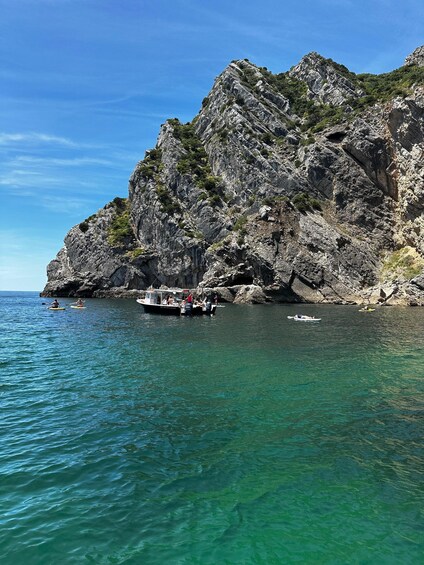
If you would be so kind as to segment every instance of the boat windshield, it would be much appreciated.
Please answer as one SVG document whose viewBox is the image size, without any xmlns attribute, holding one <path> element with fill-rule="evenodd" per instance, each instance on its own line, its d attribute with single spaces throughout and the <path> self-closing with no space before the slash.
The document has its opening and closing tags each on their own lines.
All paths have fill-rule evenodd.
<svg viewBox="0 0 424 565">
<path fill-rule="evenodd" d="M 185 293 L 182 289 L 150 289 L 145 292 L 145 303 L 150 304 L 173 305 L 177 305 L 184 299 Z"/>
</svg>

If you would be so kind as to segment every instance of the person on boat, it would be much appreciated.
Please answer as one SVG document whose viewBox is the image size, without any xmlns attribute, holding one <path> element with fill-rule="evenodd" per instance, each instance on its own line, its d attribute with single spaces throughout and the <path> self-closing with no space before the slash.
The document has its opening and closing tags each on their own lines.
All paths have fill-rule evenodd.
<svg viewBox="0 0 424 565">
<path fill-rule="evenodd" d="M 180 315 L 185 315 L 186 311 L 186 302 L 183 298 L 179 304 L 180 310 Z"/>
<path fill-rule="evenodd" d="M 57 299 L 55 298 L 53 302 L 50 306 L 52 308 L 59 308 L 59 303 Z"/>
<path fill-rule="evenodd" d="M 84 303 L 81 298 L 79 298 L 76 303 L 75 303 L 77 307 L 83 307 L 84 305 Z"/>
<path fill-rule="evenodd" d="M 194 315 L 193 314 L 193 296 L 191 292 L 190 292 L 187 297 L 186 299 L 185 310 L 185 315 L 190 316 Z"/>
<path fill-rule="evenodd" d="M 205 311 L 207 315 L 212 315 L 212 303 L 211 298 L 209 295 L 205 300 Z"/>
</svg>

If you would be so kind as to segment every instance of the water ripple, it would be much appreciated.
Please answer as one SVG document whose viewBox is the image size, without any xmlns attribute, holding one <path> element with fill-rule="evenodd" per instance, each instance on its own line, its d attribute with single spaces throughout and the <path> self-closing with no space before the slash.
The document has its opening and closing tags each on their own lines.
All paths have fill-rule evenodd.
<svg viewBox="0 0 424 565">
<path fill-rule="evenodd" d="M 2 342 L 0 352 L 0 421 L 2 458 L 0 550 L 5 565 L 75 563 L 179 564 L 184 563 L 415 563 L 423 562 L 422 519 L 424 346 L 421 309 L 381 309 L 366 318 L 351 307 L 303 306 L 305 312 L 323 318 L 317 327 L 291 323 L 292 306 L 225 307 L 214 319 L 170 320 L 145 315 L 134 301 L 90 300 L 84 312 L 49 313 L 36 295 L 0 295 Z"/>
</svg>

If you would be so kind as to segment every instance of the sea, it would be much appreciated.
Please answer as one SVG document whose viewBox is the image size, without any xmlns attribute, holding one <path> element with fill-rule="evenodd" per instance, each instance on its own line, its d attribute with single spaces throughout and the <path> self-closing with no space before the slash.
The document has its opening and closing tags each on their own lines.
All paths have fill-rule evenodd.
<svg viewBox="0 0 424 565">
<path fill-rule="evenodd" d="M 111 564 L 157 565 L 342 564 L 424 564 L 423 413 L 424 387 L 424 308 L 382 307 L 365 314 L 353 306 L 311 305 L 221 305 L 215 317 L 178 318 L 145 314 L 135 300 L 88 299 L 85 310 L 70 309 L 71 299 L 59 299 L 64 311 L 47 310 L 48 300 L 35 293 L 1 292 L 0 299 L 0 559 L 2 565 Z M 321 322 L 301 323 L 287 318 L 298 313 L 318 316 Z"/>
</svg>

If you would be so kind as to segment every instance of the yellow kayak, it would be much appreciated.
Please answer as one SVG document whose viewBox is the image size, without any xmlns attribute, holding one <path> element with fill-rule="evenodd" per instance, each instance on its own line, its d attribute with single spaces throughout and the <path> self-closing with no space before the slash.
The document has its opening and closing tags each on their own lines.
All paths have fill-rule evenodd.
<svg viewBox="0 0 424 565">
<path fill-rule="evenodd" d="M 85 306 L 81 306 L 71 305 L 71 308 L 76 309 L 83 309 L 87 308 Z"/>
<path fill-rule="evenodd" d="M 61 311 L 65 310 L 65 307 L 48 307 L 49 310 L 56 311 Z"/>
<path fill-rule="evenodd" d="M 363 308 L 358 311 L 360 312 L 372 312 L 376 310 L 372 308 L 371 308 Z"/>
</svg>

